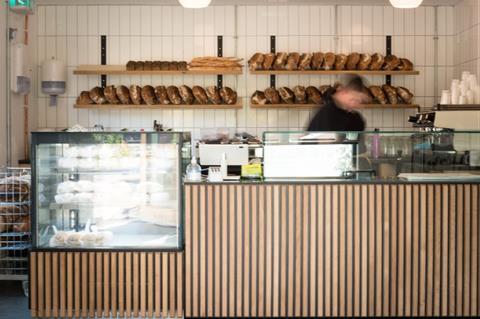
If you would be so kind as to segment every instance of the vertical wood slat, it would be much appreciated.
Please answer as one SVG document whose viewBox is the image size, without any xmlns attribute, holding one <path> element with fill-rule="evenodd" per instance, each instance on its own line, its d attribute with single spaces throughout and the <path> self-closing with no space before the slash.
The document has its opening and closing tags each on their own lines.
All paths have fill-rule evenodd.
<svg viewBox="0 0 480 319">
<path fill-rule="evenodd" d="M 73 289 L 74 297 L 74 317 L 78 318 L 79 317 L 80 317 L 82 305 L 81 304 L 82 299 L 81 298 L 81 264 L 81 254 L 80 252 L 76 252 L 73 257 L 74 257 L 74 264 L 73 266 L 75 270 Z"/>
<path fill-rule="evenodd" d="M 30 313 L 32 317 L 37 317 L 38 315 L 37 292 L 37 288 L 40 286 L 38 281 L 37 272 L 38 266 L 37 259 L 37 255 L 39 255 L 35 252 L 31 252 L 33 253 L 30 253 L 30 260 L 29 258 L 30 266 L 29 272 L 30 274 L 30 284 L 29 288 L 30 306 Z"/>
<path fill-rule="evenodd" d="M 73 268 L 73 260 L 74 254 L 68 253 L 70 254 L 66 254 L 67 263 L 66 272 L 67 282 L 66 280 L 67 294 L 67 307 L 66 305 L 67 313 L 67 317 L 73 317 L 74 304 L 73 293 L 74 293 L 73 286 L 73 275 L 74 277 Z"/>
<path fill-rule="evenodd" d="M 117 317 L 118 311 L 119 309 L 117 296 L 119 295 L 119 291 L 121 286 L 120 283 L 124 278 L 116 275 L 120 273 L 119 269 L 120 267 L 118 260 L 119 253 L 115 252 L 111 252 L 110 270 L 111 282 L 110 286 L 111 310 L 111 317 Z M 151 269 L 150 274 L 154 272 Z"/>
<path fill-rule="evenodd" d="M 146 307 L 148 312 L 147 315 L 151 319 L 154 315 L 154 300 L 153 302 L 155 288 L 154 283 L 154 254 L 150 252 L 146 255 L 147 261 L 147 270 L 148 268 L 147 276 L 146 281 L 147 279 L 147 294 L 148 298 Z"/>
<path fill-rule="evenodd" d="M 51 317 L 51 311 L 52 299 L 51 301 L 52 288 L 51 273 L 52 275 L 51 253 L 46 251 L 45 256 L 44 276 L 45 278 L 45 298 L 44 296 L 45 304 L 45 309 L 44 311 L 45 317 Z"/>
<path fill-rule="evenodd" d="M 82 279 L 81 284 L 82 285 L 81 290 L 82 297 L 81 298 L 81 316 L 85 319 L 88 315 L 88 253 L 81 253 L 81 275 Z"/>
<path fill-rule="evenodd" d="M 117 259 L 118 265 L 118 316 L 123 317 L 125 313 L 125 288 L 126 284 L 125 275 L 125 253 L 123 252 L 119 252 L 118 255 L 118 261 Z"/>
<path fill-rule="evenodd" d="M 214 317 L 221 317 L 222 297 L 221 285 L 222 271 L 221 248 L 221 244 L 225 244 L 222 237 L 222 228 L 221 219 L 223 216 L 223 212 L 221 209 L 221 199 L 220 192 L 221 188 L 218 185 L 214 187 L 214 191 L 215 195 L 212 199 L 212 205 L 214 205 L 214 218 L 215 224 L 214 239 L 215 241 L 214 250 L 211 254 L 214 261 L 214 274 L 215 278 L 214 297 Z"/>
<path fill-rule="evenodd" d="M 58 259 L 59 255 L 57 252 L 53 252 L 55 253 L 52 253 L 52 313 L 51 317 L 58 317 L 59 313 L 59 261 Z"/>
<path fill-rule="evenodd" d="M 95 309 L 95 284 L 96 286 L 95 278 L 96 274 L 95 269 L 95 253 L 91 252 L 88 255 L 89 264 L 88 268 L 89 268 L 88 274 L 89 273 L 88 287 L 89 295 L 89 304 L 88 302 L 89 308 L 89 317 L 92 318 L 96 315 L 94 315 Z"/>
</svg>

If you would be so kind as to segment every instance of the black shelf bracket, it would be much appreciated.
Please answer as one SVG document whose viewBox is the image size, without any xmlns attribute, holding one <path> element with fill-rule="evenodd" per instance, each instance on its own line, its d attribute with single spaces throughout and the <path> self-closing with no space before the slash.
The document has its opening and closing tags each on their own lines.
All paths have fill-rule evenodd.
<svg viewBox="0 0 480 319">
<path fill-rule="evenodd" d="M 392 37 L 393 36 L 389 35 L 387 36 L 386 37 L 386 55 L 391 55 L 392 53 Z M 386 75 L 385 80 L 387 85 L 391 85 L 392 81 L 392 76 L 390 75 Z"/>
<path fill-rule="evenodd" d="M 272 35 L 270 37 L 270 52 L 274 54 L 276 54 L 276 36 Z M 276 76 L 273 74 L 271 74 L 270 77 L 270 87 L 275 88 L 276 86 Z"/>
<path fill-rule="evenodd" d="M 217 36 L 217 57 L 223 57 L 223 36 L 219 36 L 221 35 Z M 219 89 L 223 87 L 223 75 L 219 74 L 217 76 L 217 86 Z"/>
<path fill-rule="evenodd" d="M 106 65 L 107 63 L 107 36 L 105 35 L 101 35 L 101 65 Z M 102 88 L 105 88 L 107 84 L 107 76 L 104 74 L 102 74 L 101 77 L 101 84 Z"/>
</svg>

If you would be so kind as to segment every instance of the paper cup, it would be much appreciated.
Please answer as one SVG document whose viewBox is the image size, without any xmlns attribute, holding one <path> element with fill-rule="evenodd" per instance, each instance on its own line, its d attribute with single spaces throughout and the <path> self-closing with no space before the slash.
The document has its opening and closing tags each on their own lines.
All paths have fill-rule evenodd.
<svg viewBox="0 0 480 319">
<path fill-rule="evenodd" d="M 457 104 L 463 105 L 467 104 L 467 97 L 465 95 L 461 95 L 459 99 L 459 103 Z"/>
<path fill-rule="evenodd" d="M 452 97 L 450 91 L 446 90 L 443 90 L 442 93 L 441 97 L 440 104 L 445 105 L 451 104 L 452 102 Z"/>
</svg>

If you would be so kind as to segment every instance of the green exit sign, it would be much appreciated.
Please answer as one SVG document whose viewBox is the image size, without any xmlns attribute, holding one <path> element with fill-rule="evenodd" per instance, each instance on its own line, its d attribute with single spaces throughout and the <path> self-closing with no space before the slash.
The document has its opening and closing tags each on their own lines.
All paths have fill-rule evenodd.
<svg viewBox="0 0 480 319">
<path fill-rule="evenodd" d="M 33 13 L 34 4 L 34 0 L 9 0 L 9 5 L 10 9 L 16 12 L 22 13 L 25 14 L 29 14 Z"/>
</svg>

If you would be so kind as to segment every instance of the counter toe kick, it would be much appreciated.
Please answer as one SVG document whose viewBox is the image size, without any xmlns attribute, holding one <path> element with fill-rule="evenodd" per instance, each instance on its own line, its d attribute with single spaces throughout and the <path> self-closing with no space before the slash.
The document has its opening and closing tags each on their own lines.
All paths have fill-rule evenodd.
<svg viewBox="0 0 480 319">
<path fill-rule="evenodd" d="M 31 253 L 30 302 L 33 316 L 45 317 L 139 316 L 143 317 L 176 316 L 194 317 L 381 316 L 474 316 L 480 315 L 479 236 L 479 216 L 480 184 L 434 183 L 347 184 L 349 183 L 310 183 L 186 184 L 184 189 L 185 227 L 185 248 L 183 252 L 67 252 L 35 251 Z"/>
</svg>

